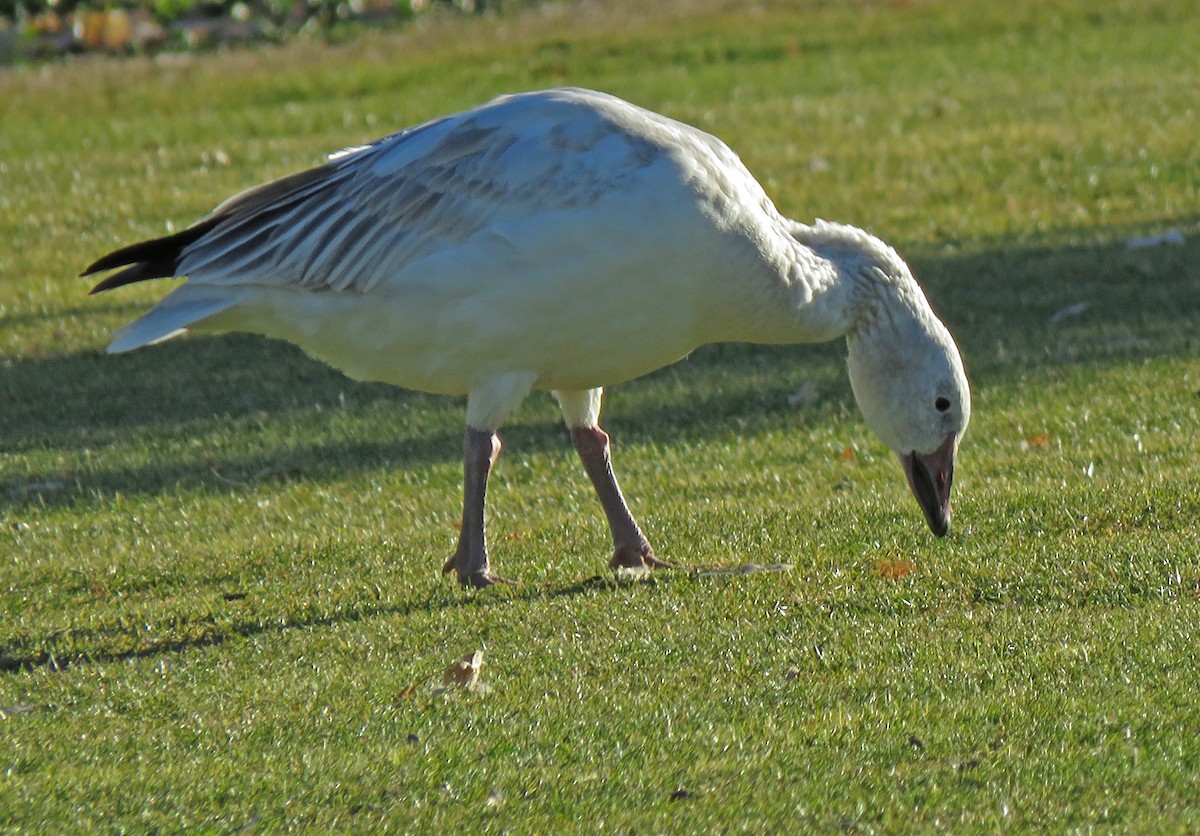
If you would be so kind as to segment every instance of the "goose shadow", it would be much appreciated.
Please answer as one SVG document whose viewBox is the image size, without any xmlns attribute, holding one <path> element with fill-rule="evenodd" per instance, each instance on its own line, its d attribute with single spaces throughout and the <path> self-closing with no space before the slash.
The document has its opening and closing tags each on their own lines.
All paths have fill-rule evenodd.
<svg viewBox="0 0 1200 836">
<path fill-rule="evenodd" d="M 1200 305 L 1200 215 L 1163 221 L 1158 228 L 1173 232 L 1158 244 L 1141 229 L 1107 229 L 1103 241 L 1070 245 L 1048 245 L 1003 241 L 959 255 L 953 245 L 934 246 L 914 254 L 913 269 L 961 347 L 971 379 L 976 388 L 1012 383 L 1031 370 L 1050 367 L 1103 366 L 1160 357 L 1190 357 L 1196 355 Z M 1094 239 L 1098 233 L 1094 229 L 1065 234 L 1068 238 Z"/>
<path fill-rule="evenodd" d="M 612 576 L 596 576 L 550 588 L 519 584 L 506 588 L 502 600 L 493 593 L 480 593 L 474 590 L 452 590 L 439 583 L 401 603 L 389 604 L 366 600 L 337 607 L 335 613 L 315 611 L 292 613 L 283 618 L 263 618 L 255 610 L 252 596 L 244 593 L 222 595 L 230 613 L 189 618 L 181 622 L 183 639 L 173 630 L 159 638 L 147 638 L 139 625 L 109 624 L 93 627 L 72 627 L 45 636 L 10 634 L 0 648 L 0 674 L 48 670 L 56 672 L 83 664 L 110 663 L 152 658 L 218 646 L 234 640 L 281 634 L 290 630 L 302 630 L 363 622 L 378 618 L 407 618 L 454 608 L 504 606 L 514 602 L 571 598 L 617 590 L 631 583 L 646 585 L 694 582 L 695 577 L 686 573 L 671 573 L 641 581 L 621 581 Z M 88 646 L 110 648 L 115 645 L 121 649 L 85 650 Z M 69 642 L 60 642 L 69 631 Z"/>
<path fill-rule="evenodd" d="M 0 503 L 11 510 L 67 506 L 79 500 L 145 495 L 179 488 L 220 491 L 266 481 L 334 480 L 353 470 L 413 468 L 459 460 L 465 423 L 465 398 L 427 395 L 386 385 L 353 381 L 288 344 L 248 335 L 186 338 L 125 355 L 109 356 L 98 350 L 11 362 L 0 375 L 0 394 L 7 403 L 0 438 L 0 453 L 12 456 L 53 451 L 60 462 L 88 460 L 87 451 L 140 442 L 176 441 L 188 435 L 219 437 L 222 426 L 258 437 L 249 447 L 229 452 L 217 440 L 172 458 L 34 469 L 0 475 Z M 847 394 L 839 351 L 831 346 L 808 347 L 803 372 L 817 406 L 800 414 L 787 402 L 797 378 L 781 379 L 773 373 L 787 347 L 707 346 L 675 366 L 620 387 L 606 399 L 605 423 L 620 444 L 758 431 L 789 417 L 798 425 L 818 424 Z M 536 392 L 501 431 L 507 450 L 530 454 L 571 449 L 570 436 L 550 398 Z M 334 441 L 322 429 L 336 420 L 352 426 Z M 649 409 L 634 394 L 643 386 L 658 393 Z M 705 394 L 690 392 L 693 381 L 705 381 Z M 638 407 L 625 406 L 626 386 Z M 279 442 L 279 427 L 295 429 Z M 295 437 L 314 437 L 322 440 L 296 443 Z M 358 437 L 353 426 L 371 423 Z"/>
<path fill-rule="evenodd" d="M 107 357 L 98 350 L 9 361 L 0 372 L 3 401 L 0 453 L 52 452 L 77 462 L 88 448 L 132 435 L 175 437 L 216 422 L 255 424 L 266 416 L 317 425 L 338 414 L 396 413 L 396 434 L 387 440 L 339 440 L 276 448 L 269 444 L 249 457 L 208 450 L 204 458 L 92 469 L 7 473 L 0 482 L 0 500 L 13 509 L 68 505 L 81 497 L 152 494 L 182 483 L 228 492 L 232 473 L 248 482 L 282 478 L 335 479 L 349 468 L 385 465 L 398 468 L 458 460 L 464 402 L 372 384 L 355 383 L 286 344 L 235 335 L 183 340 L 121 357 Z M 1127 249 L 1125 233 L 1098 244 L 1051 247 L 1006 244 L 960 253 L 946 247 L 911 253 L 909 258 L 935 306 L 957 336 L 976 388 L 1013 384 L 1033 369 L 1051 366 L 1104 366 L 1150 357 L 1194 357 L 1200 319 L 1200 223 L 1194 218 L 1168 225 L 1185 228 L 1185 243 L 1138 249 Z M 699 350 L 686 360 L 619 388 L 606 407 L 606 423 L 625 443 L 691 441 L 791 427 L 810 427 L 853 407 L 840 342 L 818 346 L 713 345 Z M 9 636 L 0 658 L 0 671 L 51 669 L 87 662 L 116 662 L 215 646 L 240 637 L 384 617 L 408 617 L 424 611 L 533 598 L 607 594 L 615 585 L 599 576 L 551 590 L 527 587 L 501 597 L 453 595 L 438 587 L 399 605 L 366 600 L 330 614 L 315 607 L 269 623 L 250 613 L 221 622 L 189 624 L 185 639 L 173 634 L 151 642 L 129 640 L 116 625 L 72 636 L 72 651 L 56 653 L 57 636 Z M 506 444 L 530 453 L 568 446 L 567 435 L 547 398 L 539 406 L 525 410 L 505 427 Z M 813 404 L 800 410 L 787 402 L 799 384 L 810 386 Z M 24 489 L 31 482 L 55 480 L 65 487 L 49 493 Z M 626 388 L 642 396 L 624 399 Z"/>
</svg>

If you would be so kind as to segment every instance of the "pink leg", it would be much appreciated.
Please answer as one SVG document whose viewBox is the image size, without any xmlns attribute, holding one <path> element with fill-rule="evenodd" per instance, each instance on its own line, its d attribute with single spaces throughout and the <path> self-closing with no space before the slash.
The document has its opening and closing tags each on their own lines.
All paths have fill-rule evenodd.
<svg viewBox="0 0 1200 836">
<path fill-rule="evenodd" d="M 487 483 L 490 471 L 501 449 L 499 437 L 495 433 L 468 428 L 464 442 L 464 501 L 462 522 L 457 549 L 443 567 L 443 573 L 457 572 L 459 582 L 464 586 L 486 587 L 496 583 L 512 583 L 491 573 L 486 545 L 484 521 Z"/>
<path fill-rule="evenodd" d="M 571 429 L 572 440 L 585 469 L 595 488 L 609 523 L 614 543 L 614 553 L 609 565 L 613 568 L 645 569 L 657 566 L 673 569 L 670 564 L 656 558 L 651 546 L 633 518 L 618 485 L 611 466 L 609 436 L 600 427 L 575 427 Z"/>
</svg>

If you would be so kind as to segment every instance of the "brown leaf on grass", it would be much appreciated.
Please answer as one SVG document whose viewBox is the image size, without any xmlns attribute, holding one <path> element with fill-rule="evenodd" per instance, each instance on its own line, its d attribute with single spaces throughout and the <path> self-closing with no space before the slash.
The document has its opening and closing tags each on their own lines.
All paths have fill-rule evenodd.
<svg viewBox="0 0 1200 836">
<path fill-rule="evenodd" d="M 442 671 L 440 683 L 435 683 L 432 687 L 433 694 L 441 694 L 461 688 L 475 693 L 486 694 L 491 690 L 491 686 L 483 681 L 481 677 L 484 655 L 484 648 L 468 654 Z M 435 674 L 430 674 L 412 683 L 397 693 L 396 701 L 402 701 L 412 698 L 420 688 L 434 679 Z"/>
<path fill-rule="evenodd" d="M 852 446 L 846 446 L 841 453 L 840 457 L 843 462 L 852 462 L 855 460 L 856 456 L 855 452 Z"/>
<path fill-rule="evenodd" d="M 877 562 L 877 568 L 881 577 L 887 580 L 898 580 L 913 574 L 916 570 L 916 566 L 912 561 L 904 560 L 885 560 Z"/>
<path fill-rule="evenodd" d="M 1021 445 L 1021 450 L 1038 449 L 1046 449 L 1049 445 L 1050 437 L 1048 432 L 1042 431 L 1033 434 L 1022 440 Z"/>
<path fill-rule="evenodd" d="M 457 662 L 450 665 L 443 671 L 442 678 L 443 689 L 459 687 L 472 691 L 479 690 L 481 685 L 481 672 L 483 664 L 484 650 L 480 649 L 467 655 Z"/>
</svg>

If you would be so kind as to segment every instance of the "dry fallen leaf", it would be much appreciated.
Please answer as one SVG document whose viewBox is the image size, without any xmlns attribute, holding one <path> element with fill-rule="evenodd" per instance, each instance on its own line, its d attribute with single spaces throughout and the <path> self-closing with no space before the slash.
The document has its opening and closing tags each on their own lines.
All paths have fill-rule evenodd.
<svg viewBox="0 0 1200 836">
<path fill-rule="evenodd" d="M 852 462 L 855 458 L 855 450 L 850 446 L 846 446 L 841 453 L 841 460 L 844 462 Z"/>
<path fill-rule="evenodd" d="M 904 560 L 884 560 L 877 563 L 877 568 L 882 578 L 889 580 L 897 580 L 908 576 L 912 574 L 916 571 L 916 566 L 912 561 Z"/>
<path fill-rule="evenodd" d="M 1050 438 L 1047 432 L 1043 431 L 1035 433 L 1024 439 L 1021 443 L 1021 450 L 1035 449 L 1044 449 L 1048 447 Z"/>
<path fill-rule="evenodd" d="M 483 663 L 484 651 L 480 649 L 468 654 L 459 661 L 450 665 L 443 671 L 442 680 L 442 685 L 448 688 L 457 686 L 471 690 L 475 690 L 480 682 L 481 671 Z"/>
<path fill-rule="evenodd" d="M 487 693 L 491 686 L 481 680 L 481 673 L 485 651 L 481 649 L 468 654 L 458 661 L 445 668 L 442 673 L 441 682 L 433 686 L 433 692 L 440 694 L 460 687 L 476 693 Z M 405 700 L 411 698 L 421 686 L 433 679 L 435 675 L 431 674 L 407 686 L 398 693 L 397 700 Z"/>
</svg>

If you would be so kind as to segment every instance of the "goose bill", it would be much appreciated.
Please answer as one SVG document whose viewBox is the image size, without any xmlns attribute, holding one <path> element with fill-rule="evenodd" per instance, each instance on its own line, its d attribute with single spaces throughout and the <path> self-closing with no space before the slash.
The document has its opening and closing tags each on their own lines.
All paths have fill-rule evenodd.
<svg viewBox="0 0 1200 836">
<path fill-rule="evenodd" d="M 954 467 L 954 460 L 956 449 L 955 438 L 952 433 L 936 450 L 928 454 L 914 452 L 901 455 L 900 459 L 911 490 L 921 507 L 929 527 L 935 535 L 942 537 L 948 533 L 950 521 L 950 498 Z"/>
</svg>

